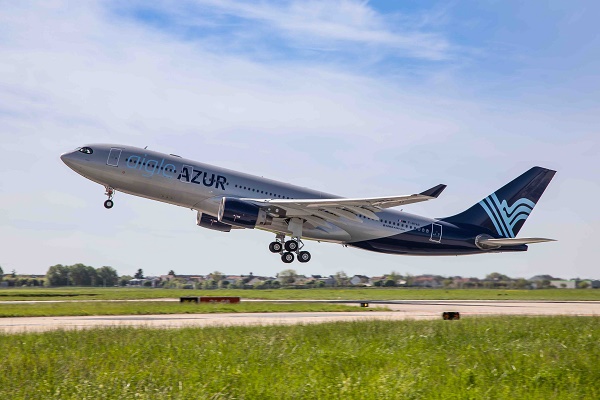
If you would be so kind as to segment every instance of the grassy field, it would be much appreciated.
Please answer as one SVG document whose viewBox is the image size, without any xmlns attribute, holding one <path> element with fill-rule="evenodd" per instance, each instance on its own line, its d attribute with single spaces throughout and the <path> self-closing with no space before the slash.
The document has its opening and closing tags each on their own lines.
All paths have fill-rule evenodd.
<svg viewBox="0 0 600 400">
<path fill-rule="evenodd" d="M 288 304 L 255 302 L 234 304 L 195 304 L 158 301 L 148 302 L 78 302 L 56 303 L 28 303 L 6 304 L 0 305 L 0 318 L 7 317 L 65 316 L 110 315 L 138 315 L 161 314 L 189 314 L 212 313 L 253 313 L 276 312 L 327 312 L 362 311 L 390 311 L 384 307 L 377 307 L 363 308 L 338 304 L 316 303 L 294 303 Z"/>
<path fill-rule="evenodd" d="M 338 299 L 359 300 L 413 300 L 417 299 L 432 300 L 581 300 L 593 300 L 600 301 L 600 289 L 556 289 L 522 290 L 478 289 L 424 289 L 402 288 L 338 288 L 304 289 L 246 290 L 189 290 L 138 288 L 13 288 L 0 290 L 0 301 L 7 300 L 115 300 L 169 298 L 177 298 L 183 296 L 237 296 L 250 299 L 311 299 L 334 300 Z"/>
<path fill-rule="evenodd" d="M 600 399 L 600 345 L 600 319 L 588 317 L 534 317 L 500 318 L 494 317 L 452 321 L 354 322 L 310 325 L 160 330 L 125 328 L 115 328 L 84 331 L 57 331 L 40 334 L 0 335 L 0 353 L 4 356 L 0 368 L 0 398 L 7 399 L 439 399 Z"/>
</svg>

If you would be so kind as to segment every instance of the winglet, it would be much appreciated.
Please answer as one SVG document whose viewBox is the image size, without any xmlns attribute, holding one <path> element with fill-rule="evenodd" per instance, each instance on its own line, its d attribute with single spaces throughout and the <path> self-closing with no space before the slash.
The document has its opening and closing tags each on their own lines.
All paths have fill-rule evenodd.
<svg viewBox="0 0 600 400">
<path fill-rule="evenodd" d="M 420 195 L 423 195 L 431 197 L 436 198 L 442 193 L 447 186 L 448 185 L 440 184 L 420 193 Z"/>
</svg>

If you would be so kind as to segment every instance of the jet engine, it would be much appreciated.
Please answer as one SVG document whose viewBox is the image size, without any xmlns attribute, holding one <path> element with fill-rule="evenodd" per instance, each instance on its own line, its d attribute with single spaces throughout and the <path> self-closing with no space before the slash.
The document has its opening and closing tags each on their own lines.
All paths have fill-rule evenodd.
<svg viewBox="0 0 600 400">
<path fill-rule="evenodd" d="M 208 214 L 202 213 L 198 210 L 197 217 L 197 225 L 201 227 L 213 230 L 224 232 L 230 232 L 233 226 L 226 224 L 222 223 L 218 221 L 217 217 Z"/>
<path fill-rule="evenodd" d="M 257 226 L 271 225 L 273 218 L 258 206 L 249 202 L 234 198 L 224 197 L 221 202 L 218 214 L 218 220 L 222 223 L 244 228 L 253 229 Z"/>
</svg>

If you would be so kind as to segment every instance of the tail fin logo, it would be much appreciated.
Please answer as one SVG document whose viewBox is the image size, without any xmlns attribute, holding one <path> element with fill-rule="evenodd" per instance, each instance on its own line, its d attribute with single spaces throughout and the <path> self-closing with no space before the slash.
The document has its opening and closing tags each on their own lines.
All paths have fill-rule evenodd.
<svg viewBox="0 0 600 400">
<path fill-rule="evenodd" d="M 480 203 L 479 203 L 486 212 L 497 231 L 498 235 L 509 238 L 514 238 L 515 236 L 513 230 L 517 223 L 522 220 L 526 220 L 532 210 L 535 206 L 535 203 L 526 198 L 522 198 L 514 202 L 513 206 L 508 206 L 506 199 L 500 202 L 495 193 L 483 199 Z"/>
</svg>

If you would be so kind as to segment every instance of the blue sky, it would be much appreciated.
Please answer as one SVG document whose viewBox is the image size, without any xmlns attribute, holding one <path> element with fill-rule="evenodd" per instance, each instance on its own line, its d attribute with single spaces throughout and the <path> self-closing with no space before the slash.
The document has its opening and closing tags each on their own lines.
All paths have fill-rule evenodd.
<svg viewBox="0 0 600 400">
<path fill-rule="evenodd" d="M 103 188 L 73 173 L 57 159 L 60 153 L 89 142 L 121 143 L 141 146 L 351 197 L 408 194 L 443 182 L 450 186 L 438 200 L 408 207 L 404 210 L 439 218 L 465 209 L 532 166 L 539 165 L 559 171 L 520 235 L 557 238 L 559 242 L 534 246 L 525 254 L 504 254 L 475 257 L 425 258 L 387 256 L 311 242 L 312 263 L 293 266 L 305 274 L 405 272 L 479 276 L 495 271 L 526 278 L 544 272 L 564 277 L 599 277 L 593 240 L 600 216 L 594 204 L 599 195 L 600 33 L 595 20 L 600 7 L 596 2 L 530 2 L 262 1 L 258 2 L 199 0 L 140 2 L 0 2 L 0 196 L 0 265 L 6 270 L 43 274 L 51 264 L 82 262 L 94 266 L 111 265 L 126 274 L 141 267 L 149 274 L 161 274 L 173 268 L 180 273 L 208 273 L 217 269 L 231 273 L 277 274 L 285 266 L 266 249 L 271 234 L 247 231 L 222 234 L 197 228 L 192 211 L 119 194 L 113 211 L 102 209 Z"/>
</svg>

